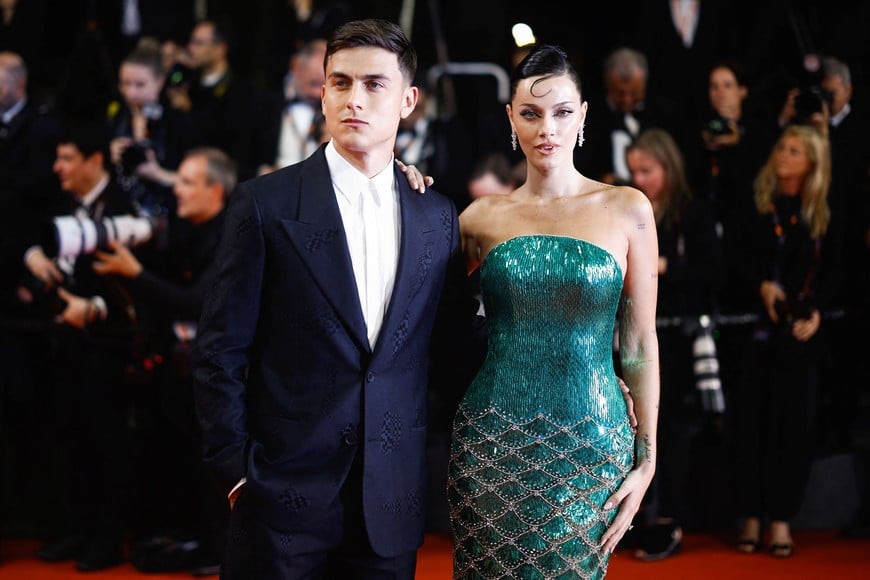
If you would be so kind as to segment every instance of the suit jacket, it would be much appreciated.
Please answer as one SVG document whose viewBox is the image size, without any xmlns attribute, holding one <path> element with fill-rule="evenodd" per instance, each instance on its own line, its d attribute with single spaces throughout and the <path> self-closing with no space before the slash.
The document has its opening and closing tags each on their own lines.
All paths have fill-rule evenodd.
<svg viewBox="0 0 870 580">
<path fill-rule="evenodd" d="M 395 287 L 375 348 L 369 347 L 345 234 L 322 146 L 306 160 L 241 184 L 231 198 L 216 262 L 220 266 L 200 316 L 194 368 L 197 409 L 203 433 L 205 462 L 214 470 L 226 494 L 245 476 L 242 492 L 255 513 L 282 534 L 319 529 L 339 502 L 339 491 L 359 453 L 362 464 L 362 505 L 369 539 L 376 553 L 388 557 L 416 549 L 422 541 L 426 509 L 427 353 L 446 275 L 464 277 L 456 210 L 447 198 L 430 190 L 424 196 L 410 190 L 404 177 L 396 170 L 399 195 L 401 237 Z"/>
</svg>

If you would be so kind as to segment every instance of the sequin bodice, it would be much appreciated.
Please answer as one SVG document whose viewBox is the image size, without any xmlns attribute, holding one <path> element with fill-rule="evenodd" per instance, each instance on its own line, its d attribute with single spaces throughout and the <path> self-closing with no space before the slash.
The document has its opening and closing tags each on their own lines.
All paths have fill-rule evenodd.
<svg viewBox="0 0 870 580">
<path fill-rule="evenodd" d="M 613 256 L 597 246 L 577 239 L 552 236 L 524 236 L 510 239 L 494 247 L 482 265 L 481 282 L 487 316 L 489 348 L 486 360 L 465 400 L 466 407 L 479 409 L 491 404 L 522 419 L 544 411 L 558 420 L 591 416 L 611 425 L 621 422 L 625 415 L 623 400 L 616 382 L 612 357 L 613 327 L 622 286 L 621 271 Z"/>
<path fill-rule="evenodd" d="M 512 238 L 492 248 L 482 265 L 481 279 L 489 338 L 487 357 L 460 404 L 454 424 L 448 480 L 448 496 L 454 539 L 454 578 L 603 578 L 610 557 L 600 550 L 600 538 L 616 513 L 602 507 L 633 466 L 634 435 L 628 423 L 626 406 L 614 372 L 612 349 L 614 324 L 622 287 L 621 268 L 610 253 L 584 240 L 558 236 L 536 235 Z"/>
</svg>

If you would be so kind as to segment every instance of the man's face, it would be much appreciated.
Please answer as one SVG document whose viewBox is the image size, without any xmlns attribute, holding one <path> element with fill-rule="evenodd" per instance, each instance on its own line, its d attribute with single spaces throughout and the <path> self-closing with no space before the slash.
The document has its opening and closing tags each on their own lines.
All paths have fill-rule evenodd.
<svg viewBox="0 0 870 580">
<path fill-rule="evenodd" d="M 0 62 L 0 112 L 7 110 L 18 102 L 23 96 L 23 87 L 21 82 L 13 77 L 9 69 L 1 60 Z"/>
<path fill-rule="evenodd" d="M 841 76 L 827 76 L 821 82 L 821 88 L 826 91 L 831 95 L 831 114 L 834 115 L 840 112 L 850 100 L 852 93 L 852 87 L 846 84 Z"/>
<path fill-rule="evenodd" d="M 646 83 L 641 72 L 637 71 L 628 76 L 620 76 L 614 73 L 610 73 L 606 79 L 606 83 L 607 95 L 619 112 L 626 113 L 635 113 L 645 97 Z"/>
<path fill-rule="evenodd" d="M 215 42 L 214 31 L 214 27 L 210 24 L 200 24 L 195 27 L 192 32 L 187 47 L 190 58 L 190 65 L 194 68 L 207 68 L 213 65 L 220 57 L 220 44 Z"/>
<path fill-rule="evenodd" d="M 317 40 L 311 42 L 304 52 L 293 57 L 291 68 L 295 88 L 299 97 L 308 102 L 319 104 L 321 97 L 321 90 L 325 80 L 323 66 L 323 61 L 326 50 L 326 40 Z"/>
<path fill-rule="evenodd" d="M 330 56 L 326 71 L 326 80 L 322 94 L 322 106 L 328 132 L 333 138 L 337 148 L 348 151 L 392 153 L 399 120 L 410 114 L 417 102 L 417 88 L 408 86 L 399 68 L 396 55 L 384 49 L 369 47 L 343 49 Z"/>
<path fill-rule="evenodd" d="M 60 143 L 56 149 L 56 159 L 53 165 L 53 171 L 57 174 L 62 189 L 78 197 L 84 197 L 96 184 L 98 174 L 102 168 L 102 156 L 96 153 L 86 158 L 75 145 L 70 143 Z"/>
<path fill-rule="evenodd" d="M 176 212 L 178 217 L 198 224 L 208 220 L 221 208 L 223 192 L 217 184 L 207 182 L 207 161 L 205 157 L 200 155 L 193 155 L 183 160 L 178 169 L 178 177 L 173 189 L 177 202 Z"/>
</svg>

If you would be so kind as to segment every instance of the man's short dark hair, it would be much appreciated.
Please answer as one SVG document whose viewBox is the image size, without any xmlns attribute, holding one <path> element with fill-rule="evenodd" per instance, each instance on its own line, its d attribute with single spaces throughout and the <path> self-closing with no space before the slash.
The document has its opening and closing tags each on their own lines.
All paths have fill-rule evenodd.
<svg viewBox="0 0 870 580">
<path fill-rule="evenodd" d="M 417 57 L 415 49 L 403 31 L 397 24 L 381 19 L 364 19 L 350 21 L 337 28 L 328 44 L 324 60 L 324 70 L 331 55 L 340 50 L 364 47 L 382 48 L 396 55 L 398 60 L 399 67 L 406 80 L 411 83 L 415 77 L 417 68 Z"/>
<path fill-rule="evenodd" d="M 104 162 L 104 166 L 108 168 L 110 163 L 109 144 L 111 139 L 109 129 L 105 122 L 86 119 L 71 118 L 64 121 L 62 125 L 58 140 L 59 145 L 72 144 L 86 159 L 97 153 L 102 153 Z"/>
</svg>

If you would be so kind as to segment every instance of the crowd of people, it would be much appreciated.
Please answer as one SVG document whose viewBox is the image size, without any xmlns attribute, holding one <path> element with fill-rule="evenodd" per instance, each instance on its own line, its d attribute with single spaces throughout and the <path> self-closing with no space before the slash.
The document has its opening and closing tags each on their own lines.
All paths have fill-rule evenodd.
<svg viewBox="0 0 870 580">
<path fill-rule="evenodd" d="M 870 123 L 856 96 L 850 64 L 835 55 L 807 54 L 801 76 L 747 75 L 746 56 L 724 42 L 711 49 L 707 6 L 664 21 L 657 50 L 649 37 L 611 49 L 596 69 L 546 40 L 517 52 L 508 102 L 476 96 L 472 114 L 443 110 L 446 88 L 409 56 L 400 30 L 369 20 L 329 43 L 338 25 L 353 21 L 341 2 L 296 15 L 279 63 L 255 71 L 239 66 L 237 31 L 219 16 L 150 21 L 148 8 L 120 38 L 86 25 L 55 84 L 19 24 L 36 22 L 26 2 L 12 2 L 0 46 L 0 417 L 4 443 L 0 480 L 7 493 L 0 524 L 46 540 L 36 556 L 47 563 L 73 559 L 82 573 L 129 561 L 144 572 L 180 570 L 231 577 L 290 577 L 319 567 L 390 566 L 402 578 L 424 530 L 454 533 L 457 573 L 522 567 L 535 550 L 561 554 L 562 563 L 540 564 L 546 576 L 596 553 L 591 569 L 603 571 L 616 544 L 651 562 L 679 552 L 685 529 L 732 526 L 737 550 L 789 557 L 795 550 L 791 523 L 801 506 L 817 452 L 855 450 L 853 431 L 867 409 L 869 367 L 850 335 L 866 326 L 870 289 L 870 151 L 861 145 Z M 607 483 L 600 488 L 574 487 L 546 517 L 566 527 L 522 548 L 529 521 L 499 527 L 499 534 L 478 525 L 518 506 L 540 513 L 553 509 L 539 494 L 542 477 L 569 480 L 592 469 Z M 587 440 L 588 398 L 607 400 L 592 425 L 614 432 L 605 460 L 591 467 L 577 446 L 560 447 L 562 470 L 552 474 L 543 458 L 562 435 Z M 355 89 L 371 94 L 373 138 L 342 118 Z M 313 536 L 296 547 L 308 553 L 347 550 L 349 558 L 320 562 L 287 550 L 286 536 L 325 528 L 355 532 Z M 735 507 L 718 514 L 691 487 L 726 478 L 722 502 Z M 702 473 L 697 446 L 713 437 L 724 453 L 717 472 Z M 682 52 L 688 83 L 668 82 L 667 54 Z M 314 188 L 337 192 L 334 216 L 304 193 Z M 567 340 L 597 345 L 578 360 L 551 347 Z M 601 393 L 575 392 L 565 381 L 586 384 L 599 376 Z M 388 390 L 408 381 L 415 386 L 401 397 L 368 394 Z M 701 364 L 701 343 L 712 335 L 716 351 Z M 499 478 L 523 461 L 527 479 Z M 298 461 L 296 473 L 274 469 L 275 460 Z M 558 260 L 561 268 L 538 272 L 538 259 Z M 434 178 L 433 190 L 417 193 L 421 174 Z M 629 406 L 622 402 L 616 376 L 628 383 Z M 356 200 L 373 187 L 376 208 Z M 581 310 L 558 297 L 576 291 Z M 273 518 L 289 511 L 300 529 Z M 562 545 L 562 534 L 583 537 L 577 545 Z M 612 323 L 603 355 L 604 318 Z M 552 422 L 529 428 L 541 413 Z M 516 397 L 519 384 L 537 396 Z M 315 505 L 318 523 L 302 517 Z M 586 516 L 570 510 L 588 500 Z M 359 375 L 367 384 L 344 390 Z"/>
</svg>

